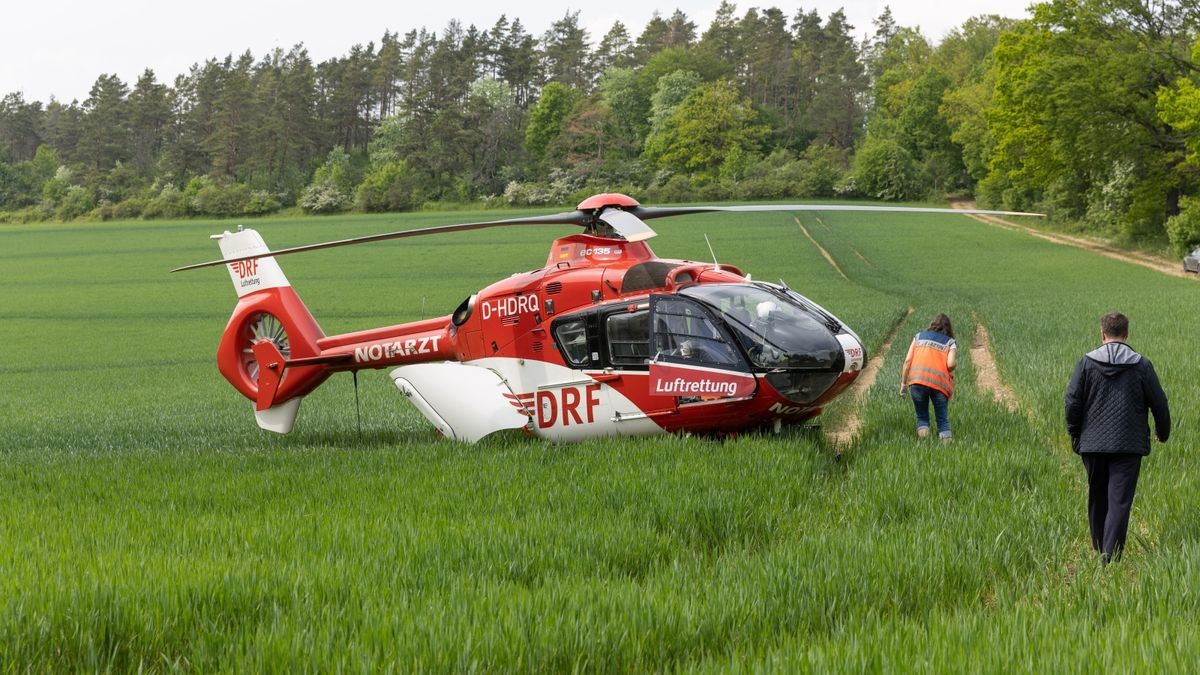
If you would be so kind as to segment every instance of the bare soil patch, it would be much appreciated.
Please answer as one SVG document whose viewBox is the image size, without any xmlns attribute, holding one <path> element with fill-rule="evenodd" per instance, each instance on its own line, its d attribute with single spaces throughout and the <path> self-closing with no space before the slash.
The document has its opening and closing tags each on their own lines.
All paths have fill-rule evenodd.
<svg viewBox="0 0 1200 675">
<path fill-rule="evenodd" d="M 1005 406 L 1010 412 L 1017 413 L 1021 410 L 1018 398 L 1013 390 L 1000 379 L 996 363 L 991 350 L 990 339 L 986 326 L 975 317 L 976 330 L 972 340 L 970 351 L 976 374 L 976 385 L 982 390 L 990 393 L 996 401 Z"/>
</svg>

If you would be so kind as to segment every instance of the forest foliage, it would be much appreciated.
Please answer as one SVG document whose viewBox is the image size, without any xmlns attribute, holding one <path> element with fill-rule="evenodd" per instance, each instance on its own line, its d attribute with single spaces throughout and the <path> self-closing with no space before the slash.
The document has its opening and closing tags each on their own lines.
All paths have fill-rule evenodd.
<svg viewBox="0 0 1200 675">
<path fill-rule="evenodd" d="M 539 35 L 506 15 L 485 29 L 452 21 L 442 31 L 385 32 L 377 44 L 353 45 L 345 55 L 315 64 L 304 46 L 206 59 L 168 84 L 148 69 L 132 83 L 101 73 L 84 101 L 28 101 L 17 91 L 0 99 L 0 222 L 259 215 L 288 209 L 315 213 L 399 211 L 440 203 L 567 205 L 595 191 L 627 191 L 647 201 L 849 197 L 890 201 L 975 197 L 981 205 L 1046 211 L 1062 222 L 1131 241 L 1166 242 L 1180 250 L 1200 243 L 1200 96 L 1199 7 L 1182 0 L 1053 0 L 1032 5 L 1029 20 L 974 17 L 936 42 L 914 28 L 898 26 L 887 9 L 866 29 L 849 25 L 844 13 L 750 8 L 724 3 L 704 30 L 680 11 L 652 18 L 640 31 L 618 21 L 602 36 L 593 36 L 570 11 Z"/>
</svg>

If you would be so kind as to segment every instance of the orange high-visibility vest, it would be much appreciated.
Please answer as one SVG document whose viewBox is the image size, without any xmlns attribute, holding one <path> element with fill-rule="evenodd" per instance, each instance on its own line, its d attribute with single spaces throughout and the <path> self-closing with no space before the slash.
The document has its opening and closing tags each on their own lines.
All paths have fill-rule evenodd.
<svg viewBox="0 0 1200 675">
<path fill-rule="evenodd" d="M 951 349 L 957 347 L 954 340 L 940 333 L 926 331 L 915 335 L 911 357 L 906 362 L 904 367 L 908 374 L 905 385 L 920 384 L 942 392 L 948 397 L 952 397 L 955 387 L 955 379 L 948 367 L 948 357 Z"/>
</svg>

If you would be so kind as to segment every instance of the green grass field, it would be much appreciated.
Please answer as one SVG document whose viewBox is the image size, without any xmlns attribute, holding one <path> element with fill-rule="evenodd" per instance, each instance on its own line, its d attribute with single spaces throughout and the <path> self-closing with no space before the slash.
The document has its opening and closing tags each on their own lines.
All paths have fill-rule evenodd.
<svg viewBox="0 0 1200 675">
<path fill-rule="evenodd" d="M 349 375 L 337 375 L 307 399 L 292 435 L 258 431 L 249 405 L 216 372 L 214 350 L 236 298 L 223 269 L 167 274 L 172 267 L 219 257 L 208 236 L 233 222 L 73 224 L 0 230 L 0 671 L 129 671 L 527 671 L 885 671 L 1188 672 L 1200 668 L 1200 468 L 1195 464 L 1200 285 L 954 216 L 828 214 L 800 218 L 850 278 L 842 279 L 785 213 L 655 220 L 659 256 L 708 260 L 707 233 L 719 258 L 765 280 L 783 279 L 851 324 L 874 351 L 895 327 L 897 344 L 861 408 L 862 432 L 839 462 L 822 434 L 802 431 L 721 441 L 674 437 L 553 445 L 510 435 L 468 447 L 440 440 L 380 371 L 361 373 L 361 429 Z M 447 313 L 472 291 L 513 272 L 541 266 L 550 240 L 570 227 L 536 226 L 463 233 L 280 258 L 285 271 L 327 333 L 357 330 Z M 1131 344 L 1154 361 L 1171 401 L 1177 428 L 1144 464 L 1125 560 L 1103 569 L 1088 550 L 1083 471 L 1063 432 L 1062 394 L 1076 359 L 1098 342 L 1098 316 L 1115 308 L 1131 316 Z M 957 443 L 947 447 L 915 440 L 909 403 L 896 395 L 902 350 L 935 311 L 950 313 L 960 340 L 959 393 L 950 406 Z M 263 220 L 252 223 L 274 248 L 403 228 L 499 217 L 491 213 Z M 989 328 L 1001 377 L 1016 391 L 1024 411 L 1012 414 L 974 386 L 973 316 Z M 831 425 L 851 412 L 843 399 L 826 412 Z"/>
</svg>

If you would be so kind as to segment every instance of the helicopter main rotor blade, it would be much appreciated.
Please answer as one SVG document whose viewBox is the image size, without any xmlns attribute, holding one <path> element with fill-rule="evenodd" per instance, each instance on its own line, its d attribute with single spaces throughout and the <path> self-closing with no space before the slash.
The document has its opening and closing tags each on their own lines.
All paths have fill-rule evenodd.
<svg viewBox="0 0 1200 675">
<path fill-rule="evenodd" d="M 831 211 L 921 213 L 947 213 L 971 215 L 996 215 L 1044 217 L 1044 214 L 1023 212 L 990 210 L 925 207 L 901 207 L 854 205 L 782 204 L 776 205 L 717 206 L 671 207 L 635 207 L 627 210 L 643 220 L 665 217 L 712 212 L 761 212 L 784 211 Z"/>
<path fill-rule="evenodd" d="M 534 224 L 558 224 L 587 225 L 590 219 L 588 214 L 578 211 L 538 216 L 429 227 L 378 234 L 286 248 L 267 253 L 215 260 L 184 266 L 170 271 L 177 272 L 232 263 L 256 258 L 271 257 L 309 251 L 388 240 L 442 233 L 471 230 L 513 225 Z"/>
<path fill-rule="evenodd" d="M 662 217 L 715 212 L 831 211 L 865 212 L 950 213 L 973 215 L 1040 216 L 1045 214 L 995 210 L 844 205 L 798 204 L 716 206 L 645 207 L 618 202 L 615 208 L 598 208 L 592 211 L 582 210 L 545 215 L 420 228 L 358 237 L 286 248 L 271 252 L 209 261 L 185 266 L 170 270 L 176 272 L 215 266 L 270 256 L 278 256 L 301 252 L 433 234 L 526 224 L 568 224 L 592 228 L 597 220 L 602 221 L 628 241 L 641 241 L 657 235 L 642 221 Z"/>
</svg>

